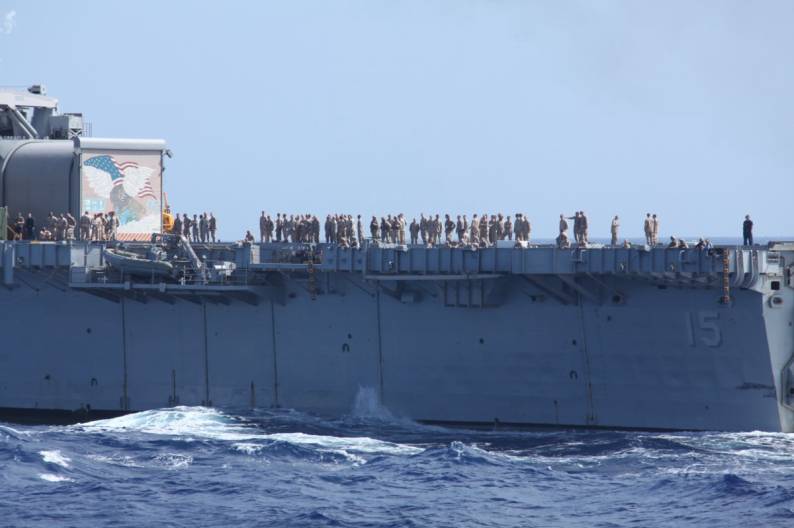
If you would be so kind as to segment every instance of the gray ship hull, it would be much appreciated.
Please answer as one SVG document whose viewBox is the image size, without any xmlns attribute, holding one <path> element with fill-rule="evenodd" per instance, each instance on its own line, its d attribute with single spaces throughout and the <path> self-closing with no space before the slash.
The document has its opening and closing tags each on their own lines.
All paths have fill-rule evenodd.
<svg viewBox="0 0 794 528">
<path fill-rule="evenodd" d="M 720 304 L 720 288 L 665 280 L 653 274 L 594 278 L 591 284 L 574 276 L 572 286 L 554 289 L 549 275 L 516 274 L 461 280 L 439 275 L 382 281 L 334 267 L 304 275 L 269 271 L 269 284 L 259 286 L 259 299 L 235 295 L 170 295 L 162 289 L 145 296 L 124 294 L 125 290 L 86 289 L 75 283 L 75 269 L 60 269 L 56 258 L 52 266 L 17 266 L 10 286 L 0 291 L 4 345 L 0 351 L 0 409 L 119 413 L 178 405 L 210 405 L 224 407 L 287 407 L 325 415 L 348 414 L 361 391 L 371 391 L 387 409 L 398 415 L 433 422 L 671 429 L 794 431 L 794 412 L 786 405 L 790 382 L 786 373 L 794 356 L 793 291 L 787 283 L 770 293 L 780 299 L 774 306 L 762 288 L 733 289 L 730 304 Z"/>
</svg>

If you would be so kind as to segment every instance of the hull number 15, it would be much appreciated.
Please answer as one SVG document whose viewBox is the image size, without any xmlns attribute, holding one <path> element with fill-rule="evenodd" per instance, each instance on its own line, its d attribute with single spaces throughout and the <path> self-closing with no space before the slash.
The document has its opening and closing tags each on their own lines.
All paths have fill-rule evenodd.
<svg viewBox="0 0 794 528">
<path fill-rule="evenodd" d="M 686 329 L 688 344 L 693 347 L 697 346 L 700 343 L 705 346 L 710 347 L 717 347 L 721 345 L 722 339 L 721 330 L 719 326 L 719 312 L 715 311 L 700 311 L 696 312 L 686 312 Z"/>
</svg>

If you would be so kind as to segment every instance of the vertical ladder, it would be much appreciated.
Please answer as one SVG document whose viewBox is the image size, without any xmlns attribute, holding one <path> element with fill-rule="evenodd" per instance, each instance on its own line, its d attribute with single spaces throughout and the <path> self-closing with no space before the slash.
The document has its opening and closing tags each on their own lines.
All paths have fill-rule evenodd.
<svg viewBox="0 0 794 528">
<path fill-rule="evenodd" d="M 722 271 L 722 289 L 723 291 L 721 301 L 724 304 L 730 304 L 730 290 L 729 267 L 729 251 L 726 247 L 724 250 L 723 248 L 722 259 L 723 268 Z"/>
</svg>

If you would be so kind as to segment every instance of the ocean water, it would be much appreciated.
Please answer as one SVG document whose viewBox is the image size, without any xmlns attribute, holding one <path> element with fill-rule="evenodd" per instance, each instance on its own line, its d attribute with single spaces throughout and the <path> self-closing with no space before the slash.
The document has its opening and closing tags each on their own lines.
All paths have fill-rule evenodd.
<svg viewBox="0 0 794 528">
<path fill-rule="evenodd" d="M 0 526 L 175 526 L 508 527 L 782 526 L 794 527 L 794 435 L 762 433 L 665 433 L 569 430 L 532 431 L 472 430 L 422 425 L 390 415 L 365 396 L 350 414 L 332 421 L 289 410 L 235 411 L 200 407 L 169 408 L 71 426 L 24 426 L 0 423 Z"/>
</svg>

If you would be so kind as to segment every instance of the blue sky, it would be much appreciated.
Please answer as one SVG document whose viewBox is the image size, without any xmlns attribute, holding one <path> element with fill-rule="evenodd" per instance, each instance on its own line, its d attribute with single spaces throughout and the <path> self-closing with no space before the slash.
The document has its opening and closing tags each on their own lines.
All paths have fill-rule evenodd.
<svg viewBox="0 0 794 528">
<path fill-rule="evenodd" d="M 752 214 L 758 235 L 794 235 L 791 199 L 794 177 L 794 1 L 688 1 L 410 1 L 152 2 L 49 2 L 0 0 L 0 85 L 44 83 L 63 111 L 82 111 L 101 137 L 158 137 L 166 139 L 176 155 L 167 165 L 165 188 L 173 208 L 181 212 L 214 211 L 224 238 L 240 238 L 246 228 L 255 228 L 259 211 L 297 213 L 359 212 L 365 215 L 393 213 L 528 213 L 537 237 L 554 237 L 559 212 L 587 211 L 593 236 L 607 236 L 611 215 L 621 215 L 624 236 L 641 236 L 645 212 L 660 214 L 662 235 L 738 235 L 743 214 Z"/>
</svg>

